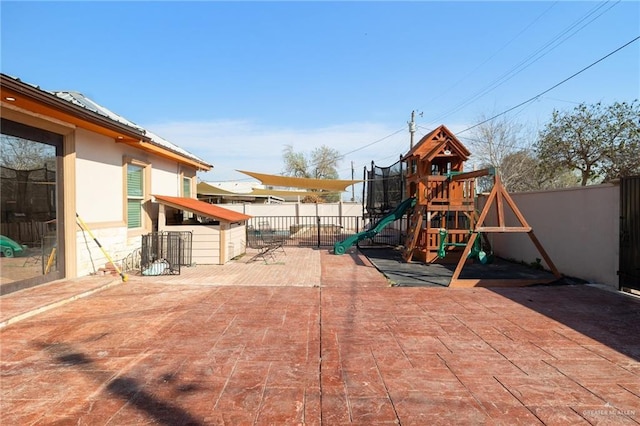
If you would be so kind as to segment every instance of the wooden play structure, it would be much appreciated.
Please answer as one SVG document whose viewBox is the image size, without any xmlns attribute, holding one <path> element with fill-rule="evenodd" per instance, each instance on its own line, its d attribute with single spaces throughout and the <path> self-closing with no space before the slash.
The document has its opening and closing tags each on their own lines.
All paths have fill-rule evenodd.
<svg viewBox="0 0 640 426">
<path fill-rule="evenodd" d="M 521 286 L 533 284 L 525 280 L 502 280 L 461 279 L 460 274 L 466 262 L 474 261 L 484 263 L 490 260 L 486 251 L 489 244 L 488 233 L 527 233 L 556 279 L 561 276 L 516 205 L 503 186 L 500 179 L 492 169 L 464 172 L 463 165 L 470 155 L 469 151 L 443 124 L 425 136 L 401 159 L 407 163 L 406 184 L 406 196 L 416 198 L 415 206 L 409 215 L 403 257 L 406 262 L 417 260 L 427 263 L 457 263 L 449 287 L 497 286 Z M 494 184 L 482 211 L 478 214 L 475 201 L 475 178 L 488 175 L 494 176 Z M 511 209 L 510 217 L 515 217 L 515 224 L 507 224 L 507 213 L 505 204 Z M 496 223 L 489 227 L 488 222 Z"/>
</svg>

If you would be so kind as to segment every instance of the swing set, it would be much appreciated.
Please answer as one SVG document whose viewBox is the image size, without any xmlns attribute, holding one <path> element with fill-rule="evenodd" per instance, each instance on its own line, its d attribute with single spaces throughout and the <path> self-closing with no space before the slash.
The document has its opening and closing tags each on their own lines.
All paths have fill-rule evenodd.
<svg viewBox="0 0 640 426">
<path fill-rule="evenodd" d="M 464 173 L 463 165 L 470 155 L 470 151 L 442 124 L 425 136 L 402 159 L 408 164 L 405 185 L 408 197 L 415 197 L 416 203 L 407 219 L 407 232 L 404 243 L 403 258 L 406 263 L 415 259 L 427 263 L 457 263 L 449 287 L 500 286 L 523 286 L 533 284 L 535 280 L 493 279 L 479 279 L 460 278 L 463 267 L 470 262 L 490 264 L 494 258 L 488 235 L 496 233 L 527 233 L 556 279 L 562 277 L 513 200 L 507 192 L 493 167 Z M 476 205 L 475 180 L 483 176 L 492 176 L 495 182 L 480 214 Z M 506 216 L 505 205 L 511 209 L 511 216 Z M 513 216 L 517 224 L 507 224 L 507 217 L 513 222 Z M 535 283 L 542 283 L 538 278 Z"/>
</svg>

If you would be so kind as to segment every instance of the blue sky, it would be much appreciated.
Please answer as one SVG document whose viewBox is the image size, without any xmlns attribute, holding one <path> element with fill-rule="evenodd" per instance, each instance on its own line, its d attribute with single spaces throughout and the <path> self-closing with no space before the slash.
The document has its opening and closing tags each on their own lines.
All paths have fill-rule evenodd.
<svg viewBox="0 0 640 426">
<path fill-rule="evenodd" d="M 283 170 L 282 152 L 285 144 L 304 154 L 324 144 L 345 154 L 338 168 L 342 178 L 351 178 L 351 162 L 359 179 L 365 165 L 390 165 L 409 149 L 408 121 L 413 110 L 423 114 L 417 116 L 418 138 L 442 123 L 456 133 L 539 94 L 640 35 L 640 1 L 485 2 L 481 1 L 341 2 L 216 2 L 59 2 L 1 1 L 1 71 L 48 90 L 77 90 L 100 104 L 184 148 L 214 165 L 213 171 L 198 176 L 205 181 L 247 180 L 236 169 L 278 174 Z M 553 109 L 567 110 L 579 103 L 629 101 L 640 97 L 640 41 L 635 42 L 546 94 L 505 116 L 522 124 L 533 134 L 549 120 Z M 459 134 L 463 137 L 473 137 L 473 130 Z"/>
</svg>

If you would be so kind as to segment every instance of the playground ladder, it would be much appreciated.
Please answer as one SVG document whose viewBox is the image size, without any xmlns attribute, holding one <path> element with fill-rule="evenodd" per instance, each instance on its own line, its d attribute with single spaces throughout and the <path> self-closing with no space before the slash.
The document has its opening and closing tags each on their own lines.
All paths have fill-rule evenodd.
<svg viewBox="0 0 640 426">
<path fill-rule="evenodd" d="M 407 231 L 407 235 L 405 240 L 403 258 L 406 263 L 411 261 L 422 226 L 424 215 L 425 210 L 425 206 L 417 206 L 414 210 L 409 220 L 409 226 Z"/>
</svg>

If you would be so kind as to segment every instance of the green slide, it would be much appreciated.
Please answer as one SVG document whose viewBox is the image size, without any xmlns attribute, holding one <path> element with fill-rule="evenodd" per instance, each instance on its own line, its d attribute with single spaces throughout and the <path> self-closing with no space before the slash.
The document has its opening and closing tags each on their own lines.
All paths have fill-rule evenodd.
<svg viewBox="0 0 640 426">
<path fill-rule="evenodd" d="M 407 209 L 414 207 L 416 203 L 416 199 L 414 196 L 403 201 L 390 213 L 383 217 L 371 228 L 369 230 L 357 233 L 341 241 L 334 244 L 334 254 L 339 255 L 344 254 L 349 247 L 362 240 L 372 238 L 389 224 L 399 219 L 403 216 Z"/>
</svg>

